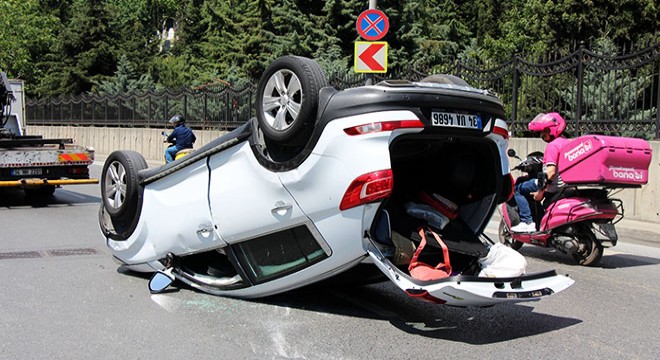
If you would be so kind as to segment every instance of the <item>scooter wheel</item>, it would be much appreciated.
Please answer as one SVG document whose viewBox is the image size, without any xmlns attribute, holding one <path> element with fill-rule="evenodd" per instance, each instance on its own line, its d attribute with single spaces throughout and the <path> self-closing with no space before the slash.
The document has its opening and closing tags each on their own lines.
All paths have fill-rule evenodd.
<svg viewBox="0 0 660 360">
<path fill-rule="evenodd" d="M 603 254 L 603 246 L 596 238 L 593 232 L 589 226 L 580 226 L 577 230 L 574 236 L 580 245 L 580 249 L 572 255 L 574 259 L 579 265 L 588 266 L 593 266 L 599 263 Z"/>
<path fill-rule="evenodd" d="M 504 221 L 503 220 L 500 222 L 498 234 L 499 236 L 499 241 L 503 244 L 515 250 L 518 250 L 522 247 L 524 243 L 518 241 L 513 239 L 509 230 Z"/>
</svg>

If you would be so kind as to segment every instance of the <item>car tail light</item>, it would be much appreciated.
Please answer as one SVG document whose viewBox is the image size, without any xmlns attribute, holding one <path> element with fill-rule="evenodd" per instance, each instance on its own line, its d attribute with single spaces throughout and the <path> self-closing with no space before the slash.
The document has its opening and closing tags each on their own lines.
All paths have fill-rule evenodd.
<svg viewBox="0 0 660 360">
<path fill-rule="evenodd" d="M 505 138 L 505 139 L 509 139 L 510 137 L 509 130 L 508 132 L 508 127 L 505 121 L 500 119 L 496 119 L 495 121 L 495 125 L 493 129 L 493 132 Z"/>
<path fill-rule="evenodd" d="M 391 169 L 372 172 L 362 175 L 356 178 L 350 185 L 346 191 L 340 204 L 340 210 L 346 210 L 364 204 L 388 197 L 392 193 L 393 187 L 393 174 Z"/>
<path fill-rule="evenodd" d="M 89 171 L 87 167 L 71 167 L 67 168 L 67 174 L 72 175 L 86 175 L 90 172 Z"/>
<path fill-rule="evenodd" d="M 390 131 L 401 128 L 424 128 L 423 124 L 420 120 L 416 119 L 414 120 L 401 120 L 393 121 L 375 122 L 356 126 L 344 129 L 345 133 L 351 136 L 360 135 L 379 132 Z"/>
</svg>

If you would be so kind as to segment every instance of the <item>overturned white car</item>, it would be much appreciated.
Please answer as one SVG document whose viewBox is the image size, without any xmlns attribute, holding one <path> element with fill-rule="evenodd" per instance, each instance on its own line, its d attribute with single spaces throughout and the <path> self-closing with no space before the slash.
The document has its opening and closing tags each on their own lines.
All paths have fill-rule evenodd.
<svg viewBox="0 0 660 360">
<path fill-rule="evenodd" d="M 490 242 L 482 233 L 497 205 L 510 198 L 512 186 L 506 154 L 508 135 L 502 104 L 494 95 L 471 87 L 457 77 L 436 75 L 420 82 L 390 81 L 340 91 L 328 86 L 325 74 L 313 60 L 287 55 L 274 61 L 263 75 L 258 87 L 257 118 L 174 162 L 155 169 L 148 169 L 140 153 L 118 150 L 109 156 L 103 168 L 100 227 L 115 258 L 124 266 L 135 271 L 156 272 L 149 285 L 154 293 L 164 289 L 175 279 L 210 294 L 247 298 L 263 297 L 332 278 L 355 283 L 388 278 L 411 296 L 455 306 L 486 306 L 504 302 L 531 301 L 564 290 L 574 281 L 553 271 L 499 278 L 477 276 L 482 271 L 479 260 L 489 252 Z M 432 265 L 452 263 L 443 278 L 426 280 L 410 275 L 412 259 Z M 426 232 L 428 244 L 420 254 L 420 240 Z"/>
</svg>

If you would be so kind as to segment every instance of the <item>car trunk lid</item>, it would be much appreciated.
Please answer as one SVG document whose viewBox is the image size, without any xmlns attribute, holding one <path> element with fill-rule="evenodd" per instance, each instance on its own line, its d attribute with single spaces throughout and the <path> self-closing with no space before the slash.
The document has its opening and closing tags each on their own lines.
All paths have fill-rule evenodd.
<svg viewBox="0 0 660 360">
<path fill-rule="evenodd" d="M 381 247 L 370 239 L 368 245 L 367 252 L 376 265 L 386 276 L 391 281 L 410 296 L 437 303 L 462 307 L 474 306 L 481 307 L 504 303 L 508 303 L 534 301 L 562 291 L 570 286 L 575 282 L 569 276 L 559 275 L 554 271 L 531 274 L 508 278 L 487 278 L 465 275 L 458 275 L 435 281 L 421 281 L 414 279 L 391 262 L 384 254 Z"/>
</svg>

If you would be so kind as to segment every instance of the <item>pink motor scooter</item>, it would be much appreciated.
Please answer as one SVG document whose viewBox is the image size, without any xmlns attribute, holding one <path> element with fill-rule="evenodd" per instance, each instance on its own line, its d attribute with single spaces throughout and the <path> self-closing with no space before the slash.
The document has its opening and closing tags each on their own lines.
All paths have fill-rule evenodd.
<svg viewBox="0 0 660 360">
<path fill-rule="evenodd" d="M 611 198 L 613 190 L 624 188 L 638 188 L 648 182 L 648 169 L 651 159 L 651 149 L 649 144 L 641 139 L 595 135 L 586 135 L 570 141 L 562 150 L 562 156 L 558 164 L 559 173 L 567 186 L 552 198 L 545 201 L 545 207 L 531 198 L 529 202 L 538 231 L 529 233 L 511 233 L 510 228 L 520 222 L 515 197 L 502 204 L 500 211 L 502 218 L 499 228 L 499 238 L 501 242 L 517 250 L 525 243 L 546 247 L 553 247 L 573 257 L 578 264 L 587 266 L 597 264 L 603 256 L 603 246 L 615 246 L 618 238 L 614 225 L 622 218 L 624 213 L 622 200 Z M 528 175 L 517 178 L 516 182 L 537 177 L 541 184 L 544 180 L 542 169 L 542 153 L 538 152 L 531 154 L 512 170 L 520 170 Z M 509 156 L 517 158 L 514 150 L 510 149 Z"/>
</svg>

